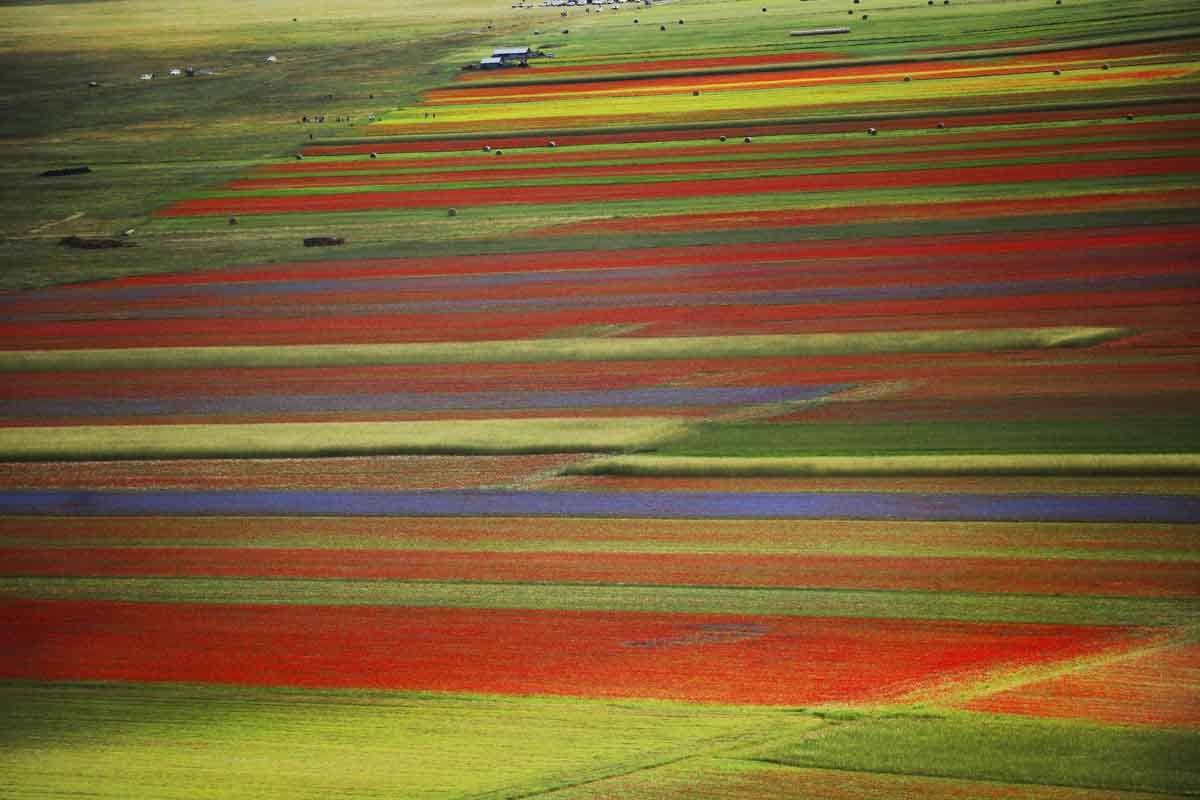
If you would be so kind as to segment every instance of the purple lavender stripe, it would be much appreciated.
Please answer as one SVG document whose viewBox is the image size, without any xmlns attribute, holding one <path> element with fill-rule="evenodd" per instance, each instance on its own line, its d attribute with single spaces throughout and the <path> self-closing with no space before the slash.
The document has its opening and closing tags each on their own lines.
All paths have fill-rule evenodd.
<svg viewBox="0 0 1200 800">
<path fill-rule="evenodd" d="M 424 516 L 557 516 L 615 518 L 789 519 L 861 519 L 868 520 L 1109 522 L 1200 523 L 1200 497 L 1184 495 L 1129 495 L 848 493 L 588 492 L 538 492 L 455 490 L 398 492 L 300 491 L 167 491 L 145 492 L 95 491 L 16 491 L 0 493 L 0 515 L 137 516 L 141 515 Z"/>
<path fill-rule="evenodd" d="M 402 393 L 355 395 L 272 395 L 229 397 L 190 397 L 163 399 L 130 398 L 124 399 L 85 398 L 73 399 L 0 400 L 0 417 L 83 417 L 212 414 L 265 414 L 322 412 L 425 411 L 453 411 L 503 409 L 562 409 L 624 407 L 662 407 L 673 408 L 765 404 L 812 399 L 849 388 L 850 383 L 818 386 L 661 388 L 617 390 L 543 392 Z"/>
</svg>

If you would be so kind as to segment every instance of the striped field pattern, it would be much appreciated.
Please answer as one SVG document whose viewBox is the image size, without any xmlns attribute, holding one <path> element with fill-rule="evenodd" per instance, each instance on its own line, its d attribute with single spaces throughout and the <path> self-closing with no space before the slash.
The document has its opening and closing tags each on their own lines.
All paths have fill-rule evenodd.
<svg viewBox="0 0 1200 800">
<path fill-rule="evenodd" d="M 376 247 L 331 257 L 108 279 L 0 295 L 0 690 L 4 730 L 32 731 L 0 761 L 1 796 L 120 796 L 159 777 L 131 752 L 160 763 L 167 796 L 207 796 L 187 781 L 230 764 L 239 796 L 600 797 L 1183 797 L 1199 792 L 1200 447 L 1200 18 L 1179 4 L 899 2 L 894 9 L 822 0 L 750 7 L 689 1 L 572 15 L 570 32 L 538 34 L 561 54 L 520 69 L 469 72 L 384 115 L 360 137 L 314 140 L 296 157 L 248 166 L 239 177 L 157 209 L 148 225 L 205 237 L 234 217 L 241 230 L 380 229 Z M 779 44 L 780 31 L 849 22 L 853 32 Z"/>
</svg>

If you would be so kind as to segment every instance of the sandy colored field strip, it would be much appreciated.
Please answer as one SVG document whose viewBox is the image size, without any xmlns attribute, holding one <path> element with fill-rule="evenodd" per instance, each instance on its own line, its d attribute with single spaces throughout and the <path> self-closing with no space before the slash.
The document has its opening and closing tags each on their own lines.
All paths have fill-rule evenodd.
<svg viewBox="0 0 1200 800">
<path fill-rule="evenodd" d="M 0 541 L 6 547 L 291 547 L 451 550 L 481 552 L 600 552 L 780 554 L 837 554 L 872 556 L 950 556 L 1200 561 L 1200 544 L 1194 524 L 973 522 L 949 524 L 939 522 L 816 520 L 704 520 L 493 517 L 457 518 L 212 516 L 48 517 L 0 517 Z"/>
<path fill-rule="evenodd" d="M 797 617 L 354 606 L 305 606 L 14 600 L 0 603 L 0 678 L 35 680 L 107 680 L 402 689 L 461 692 L 655 698 L 768 705 L 881 700 L 918 687 L 997 668 L 1046 663 L 1129 645 L 1145 634 L 1125 627 Z"/>
<path fill-rule="evenodd" d="M 111 369 L 169 369 L 207 367 L 297 367 L 306 366 L 620 360 L 802 356 L 873 353 L 958 352 L 1092 346 L 1131 334 L 1130 330 L 1111 327 L 1048 327 L 969 330 L 878 332 L 842 334 L 761 335 L 603 339 L 513 340 L 507 341 L 265 347 L 249 346 L 0 351 L 0 371 L 57 371 Z"/>
<path fill-rule="evenodd" d="M 609 456 L 571 465 L 566 469 L 571 474 L 698 477 L 907 476 L 1002 475 L 1111 475 L 1200 474 L 1200 454 L 1030 454 L 1004 455 L 875 455 L 860 457 L 823 456 L 803 457 L 706 457 L 639 455 Z"/>
<path fill-rule="evenodd" d="M 685 424 L 665 417 L 624 417 L 620 418 L 553 418 L 339 423 L 294 423 L 33 427 L 0 429 L 0 451 L 7 460 L 120 459 L 211 457 L 294 457 L 310 455 L 351 455 L 401 453 L 550 453 L 615 450 L 650 446 L 686 432 Z"/>
<path fill-rule="evenodd" d="M 145 460 L 141 461 L 0 462 L 0 488 L 148 489 L 183 488 L 200 489 L 243 488 L 374 489 L 443 489 L 507 485 L 535 477 L 544 477 L 583 457 L 577 454 L 457 456 L 412 455 L 326 458 Z"/>
</svg>

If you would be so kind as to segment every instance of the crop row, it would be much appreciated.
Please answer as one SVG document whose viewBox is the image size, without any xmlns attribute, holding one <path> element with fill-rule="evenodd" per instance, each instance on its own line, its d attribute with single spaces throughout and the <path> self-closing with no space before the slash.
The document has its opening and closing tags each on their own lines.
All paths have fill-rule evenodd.
<svg viewBox="0 0 1200 800">
<path fill-rule="evenodd" d="M 938 557 L 912 558 L 838 555 L 606 553 L 602 558 L 593 552 L 515 552 L 286 548 L 151 547 L 117 548 L 74 547 L 62 549 L 0 547 L 0 572 L 7 576 L 124 578 L 129 577 L 316 578 L 325 579 L 511 583 L 780 587 L 803 589 L 861 589 L 1147 597 L 1200 597 L 1200 563 L 1160 561 Z"/>
<path fill-rule="evenodd" d="M 882 700 L 921 686 L 991 669 L 1043 663 L 1136 642 L 1138 632 L 1129 628 L 825 618 L 421 608 L 370 606 L 310 606 L 11 600 L 0 602 L 0 678 L 48 681 L 115 680 L 317 687 L 378 688 L 434 691 L 662 698 L 707 702 L 792 705 L 821 702 Z M 128 646 L 135 630 L 137 647 Z"/>
</svg>

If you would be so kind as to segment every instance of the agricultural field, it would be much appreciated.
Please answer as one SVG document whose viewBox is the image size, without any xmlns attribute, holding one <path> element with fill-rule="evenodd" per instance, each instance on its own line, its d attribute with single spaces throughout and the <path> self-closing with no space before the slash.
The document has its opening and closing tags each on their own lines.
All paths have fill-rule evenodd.
<svg viewBox="0 0 1200 800">
<path fill-rule="evenodd" d="M 168 11 L 140 0 L 0 5 L 7 114 L 0 326 L 0 797 L 849 798 L 888 797 L 1146 800 L 1200 795 L 1200 6 L 1163 0 L 690 0 L 528 9 L 483 0 L 440 6 L 185 3 Z M 546 51 L 523 68 L 461 69 L 512 44 Z M 133 246 L 80 251 L 57 244 L 62 236 L 109 237 Z M 196 77 L 136 74 L 175 64 L 221 66 Z M 93 172 L 45 179 L 39 172 L 78 162 Z M 302 247 L 312 235 L 344 238 L 339 247 Z"/>
</svg>

